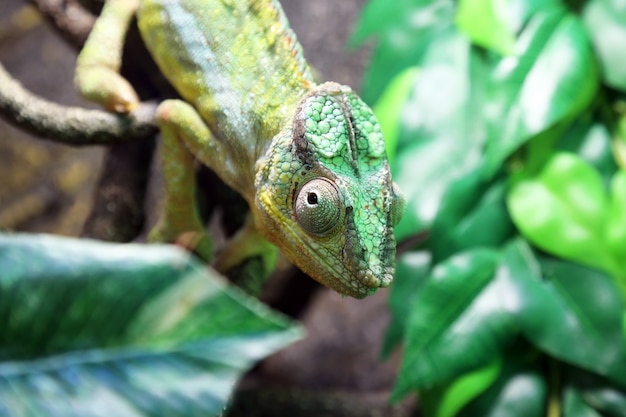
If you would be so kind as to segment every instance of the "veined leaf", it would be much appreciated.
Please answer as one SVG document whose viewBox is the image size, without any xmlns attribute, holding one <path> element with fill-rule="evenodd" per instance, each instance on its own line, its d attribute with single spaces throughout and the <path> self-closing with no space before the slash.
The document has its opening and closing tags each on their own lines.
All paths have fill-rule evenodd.
<svg viewBox="0 0 626 417">
<path fill-rule="evenodd" d="M 399 140 L 395 162 L 392 167 L 393 177 L 404 194 L 407 202 L 407 209 L 402 219 L 395 229 L 397 238 L 401 239 L 427 229 L 435 218 L 442 197 L 451 182 L 471 172 L 480 165 L 482 150 L 486 138 L 483 120 L 475 115 L 473 107 L 481 106 L 480 97 L 473 95 L 473 89 L 478 88 L 484 73 L 480 60 L 466 38 L 452 29 L 446 36 L 441 36 L 431 46 L 408 99 L 403 108 L 400 118 Z"/>
<path fill-rule="evenodd" d="M 407 327 L 404 355 L 399 376 L 391 398 L 397 400 L 412 390 L 431 387 L 490 362 L 514 333 L 515 325 L 513 319 L 505 314 L 495 314 L 494 309 L 500 313 L 500 306 L 493 302 L 499 299 L 497 295 L 503 289 L 496 286 L 490 286 L 500 254 L 495 250 L 475 249 L 451 258 L 436 267 L 432 274 L 415 299 Z M 493 291 L 485 291 L 487 286 Z"/>
<path fill-rule="evenodd" d="M 485 105 L 489 129 L 489 141 L 486 152 L 486 171 L 488 175 L 493 175 L 509 155 L 532 137 L 546 130 L 561 120 L 570 120 L 590 104 L 597 90 L 599 80 L 594 56 L 584 28 L 576 16 L 568 12 L 563 5 L 548 5 L 534 14 L 518 38 L 513 55 L 499 59 L 490 79 L 492 83 Z"/>
<path fill-rule="evenodd" d="M 21 416 L 105 416 L 218 415 L 222 411 L 239 376 L 260 359 L 299 338 L 300 329 L 254 300 L 229 287 L 216 272 L 203 266 L 183 250 L 170 246 L 128 244 L 123 245 L 39 235 L 0 235 L 0 403 L 0 415 Z"/>
</svg>

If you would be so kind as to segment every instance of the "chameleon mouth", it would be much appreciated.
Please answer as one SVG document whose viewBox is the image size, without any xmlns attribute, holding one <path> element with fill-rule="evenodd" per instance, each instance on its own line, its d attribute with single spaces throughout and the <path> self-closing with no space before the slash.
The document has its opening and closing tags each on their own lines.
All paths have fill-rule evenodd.
<svg viewBox="0 0 626 417">
<path fill-rule="evenodd" d="M 395 267 L 394 263 L 395 255 L 395 242 L 392 231 L 376 241 L 376 253 L 368 252 L 362 244 L 362 239 L 354 224 L 354 218 L 352 208 L 346 209 L 345 224 L 345 233 L 341 233 L 334 243 L 338 248 L 332 253 L 320 243 L 308 238 L 296 224 L 287 220 L 282 212 L 273 205 L 266 202 L 264 195 L 260 195 L 259 203 L 263 208 L 263 220 L 256 223 L 265 225 L 264 228 L 275 231 L 282 230 L 283 236 L 282 240 L 292 242 L 289 246 L 282 245 L 283 249 L 293 263 L 312 278 L 324 285 L 342 294 L 361 299 L 373 294 L 379 288 L 388 286 L 392 283 Z M 274 240 L 276 244 L 280 244 L 275 233 L 264 233 L 269 239 Z"/>
<path fill-rule="evenodd" d="M 289 229 L 291 236 L 296 236 L 295 245 L 287 250 L 291 253 L 289 257 L 293 263 L 315 280 L 343 295 L 347 295 L 359 299 L 364 298 L 375 293 L 379 287 L 387 287 L 393 279 L 393 269 L 380 274 L 361 262 L 355 262 L 353 258 L 345 255 L 351 251 L 346 251 L 346 245 L 339 255 L 330 256 L 320 250 L 319 246 L 303 238 L 295 230 Z M 310 262 L 310 258 L 305 260 L 301 254 L 310 252 L 315 253 L 316 263 Z M 306 248 L 305 250 L 297 248 Z"/>
<path fill-rule="evenodd" d="M 371 289 L 376 288 L 387 287 L 392 283 L 395 267 L 394 263 L 395 255 L 395 240 L 391 228 L 386 228 L 387 232 L 380 236 L 364 233 L 359 233 L 355 224 L 352 208 L 348 206 L 346 210 L 345 223 L 345 240 L 342 253 L 345 269 L 351 273 L 352 277 L 349 281 L 349 285 L 355 288 L 364 287 Z M 370 241 L 369 246 L 364 242 Z"/>
<path fill-rule="evenodd" d="M 393 280 L 395 269 L 395 239 L 391 228 L 385 228 L 388 232 L 380 236 L 365 235 L 365 231 L 360 233 L 356 226 L 352 207 L 347 207 L 345 211 L 344 230 L 336 244 L 341 248 L 334 255 L 330 256 L 322 251 L 318 245 L 300 237 L 296 232 L 292 230 L 300 243 L 316 254 L 316 258 L 319 262 L 317 271 L 308 271 L 305 266 L 297 265 L 316 280 L 342 294 L 361 299 L 376 292 L 378 288 L 384 288 L 389 286 Z M 370 246 L 371 250 L 363 243 L 368 239 L 374 243 Z M 327 273 L 319 274 L 320 270 Z M 316 279 L 315 272 L 319 275 Z"/>
</svg>

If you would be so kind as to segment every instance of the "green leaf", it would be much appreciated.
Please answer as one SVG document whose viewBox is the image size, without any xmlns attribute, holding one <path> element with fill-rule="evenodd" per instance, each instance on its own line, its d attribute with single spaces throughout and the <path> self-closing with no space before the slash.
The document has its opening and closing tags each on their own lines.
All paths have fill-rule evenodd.
<svg viewBox="0 0 626 417">
<path fill-rule="evenodd" d="M 587 3 L 583 13 L 584 23 L 591 37 L 601 64 L 604 80 L 608 85 L 626 92 L 626 55 L 623 48 L 626 43 L 626 8 L 623 3 L 618 0 L 592 0 Z"/>
<path fill-rule="evenodd" d="M 538 178 L 551 193 L 561 200 L 569 209 L 573 218 L 590 231 L 597 232 L 603 228 L 603 216 L 607 209 L 607 197 L 602 179 L 598 172 L 590 165 L 577 155 L 565 153 L 556 153 L 546 165 Z"/>
<path fill-rule="evenodd" d="M 218 274 L 195 261 L 188 253 L 172 246 L 122 245 L 38 235 L 0 235 L 0 414 L 15 416 L 103 416 L 220 415 L 237 379 L 257 361 L 301 337 L 301 330 L 256 301 L 227 286 Z"/>
<path fill-rule="evenodd" d="M 497 284 L 490 286 L 499 257 L 497 250 L 475 249 L 450 258 L 436 267 L 414 300 L 407 327 L 405 349 L 399 376 L 393 391 L 392 399 L 397 400 L 412 390 L 431 387 L 461 374 L 489 363 L 510 340 L 515 331 L 515 323 L 512 316 L 503 311 L 501 303 L 495 302 L 506 289 Z"/>
<path fill-rule="evenodd" d="M 400 256 L 397 261 L 395 276 L 390 290 L 389 301 L 389 307 L 391 314 L 391 321 L 386 332 L 381 353 L 382 357 L 386 358 L 390 355 L 392 351 L 404 338 L 406 325 L 411 311 L 416 294 L 423 285 L 430 274 L 431 257 L 429 253 L 425 251 L 411 251 Z"/>
<path fill-rule="evenodd" d="M 486 417 L 514 416 L 533 417 L 544 417 L 546 413 L 546 406 L 548 394 L 548 387 L 538 360 L 529 360 L 518 352 L 514 354 L 508 353 L 503 360 L 504 366 L 497 379 L 484 393 L 476 398 L 459 413 L 457 417 L 473 417 L 477 416 Z"/>
<path fill-rule="evenodd" d="M 501 0 L 460 0 L 457 8 L 456 21 L 459 28 L 476 44 L 500 53 L 502 55 L 510 55 L 513 51 L 515 40 L 514 32 L 510 28 L 506 18 L 507 4 Z"/>
<path fill-rule="evenodd" d="M 533 15 L 519 36 L 516 44 L 514 57 L 505 57 L 495 62 L 490 79 L 491 84 L 484 107 L 490 110 L 485 114 L 489 128 L 489 140 L 485 157 L 485 168 L 488 175 L 493 175 L 509 155 L 531 138 L 563 120 L 570 120 L 588 107 L 595 95 L 598 85 L 598 76 L 593 53 L 584 28 L 578 18 L 566 10 L 564 6 L 547 4 Z"/>
<path fill-rule="evenodd" d="M 513 186 L 507 200 L 512 219 L 522 234 L 540 248 L 550 253 L 611 272 L 618 271 L 615 261 L 607 250 L 604 240 L 604 224 L 608 206 L 607 196 L 602 179 L 597 171 L 578 156 L 566 153 L 559 153 L 554 155 L 537 178 L 521 181 Z"/>
<path fill-rule="evenodd" d="M 428 416 L 443 417 L 454 417 L 465 406 L 472 400 L 482 393 L 497 379 L 502 368 L 502 360 L 498 357 L 488 365 L 464 375 L 444 386 L 429 390 L 422 391 L 420 396 L 421 402 L 421 409 L 424 415 Z"/>
<path fill-rule="evenodd" d="M 424 54 L 431 50 L 431 43 L 435 41 L 441 33 L 450 31 L 453 25 L 454 3 L 450 0 L 402 0 L 391 2 L 387 0 L 373 0 L 368 3 L 360 17 L 355 31 L 349 42 L 352 48 L 370 36 L 375 35 L 377 42 L 371 59 L 371 63 L 364 75 L 361 94 L 363 99 L 370 104 L 376 102 L 390 80 L 400 73 L 405 69 L 419 64 Z"/>
<path fill-rule="evenodd" d="M 497 247 L 510 238 L 515 230 L 509 216 L 505 201 L 506 193 L 506 183 L 501 178 L 488 183 L 482 178 L 482 172 L 478 170 L 453 182 L 443 196 L 440 207 L 431 230 L 430 243 L 433 252 L 434 262 L 438 262 L 457 252 L 480 246 L 485 247 Z"/>
<path fill-rule="evenodd" d="M 615 282 L 607 275 L 599 271 L 582 266 L 555 260 L 541 260 L 541 267 L 544 276 L 543 291 L 533 291 L 533 296 L 526 298 L 528 305 L 521 313 L 520 320 L 524 335 L 541 349 L 553 356 L 604 376 L 626 388 L 626 345 L 622 332 L 622 315 L 626 306 L 617 289 Z"/>
<path fill-rule="evenodd" d="M 500 301 L 515 318 L 516 324 L 521 332 L 533 345 L 559 359 L 596 372 L 621 384 L 626 384 L 626 373 L 621 371 L 626 368 L 626 347 L 622 332 L 622 316 L 625 305 L 613 280 L 602 272 L 574 264 L 553 260 L 538 261 L 526 243 L 521 240 L 515 240 L 505 248 L 501 264 L 496 273 L 496 281 L 514 283 L 506 293 L 507 297 Z"/>
<path fill-rule="evenodd" d="M 610 203 L 605 225 L 604 238 L 607 248 L 612 254 L 617 266 L 616 270 L 612 273 L 626 301 L 626 171 L 621 170 L 616 172 L 610 185 L 611 188 Z"/>
<path fill-rule="evenodd" d="M 404 193 L 407 203 L 407 211 L 395 229 L 396 235 L 400 240 L 428 228 L 436 215 L 442 197 L 451 182 L 473 171 L 480 165 L 482 150 L 486 138 L 482 120 L 476 117 L 473 107 L 480 107 L 480 98 L 472 94 L 473 88 L 480 88 L 480 83 L 484 76 L 478 56 L 463 36 L 456 32 L 450 32 L 433 42 L 416 78 L 411 95 L 402 110 L 397 155 L 392 170 L 394 179 Z"/>
</svg>

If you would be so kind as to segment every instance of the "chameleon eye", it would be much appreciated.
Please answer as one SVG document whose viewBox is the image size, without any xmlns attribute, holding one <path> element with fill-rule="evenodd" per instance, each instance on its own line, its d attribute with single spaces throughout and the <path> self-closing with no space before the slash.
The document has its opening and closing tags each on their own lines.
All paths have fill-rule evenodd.
<svg viewBox="0 0 626 417">
<path fill-rule="evenodd" d="M 342 205 L 337 187 L 327 179 L 319 178 L 315 178 L 306 183 L 300 190 L 294 203 L 295 217 L 302 228 L 308 232 L 317 235 L 324 235 L 331 231 L 337 224 L 340 217 Z"/>
</svg>

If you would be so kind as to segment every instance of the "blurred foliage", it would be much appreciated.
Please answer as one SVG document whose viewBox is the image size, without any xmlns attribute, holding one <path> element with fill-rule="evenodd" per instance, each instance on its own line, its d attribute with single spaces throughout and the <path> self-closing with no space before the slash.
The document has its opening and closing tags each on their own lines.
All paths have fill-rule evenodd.
<svg viewBox="0 0 626 417">
<path fill-rule="evenodd" d="M 387 356 L 399 343 L 404 345 L 403 360 L 392 398 L 397 401 L 410 393 L 420 393 L 423 415 L 440 417 L 463 416 L 626 416 L 626 4 L 619 0 L 562 1 L 558 0 L 369 0 L 352 38 L 353 46 L 372 36 L 376 44 L 363 86 L 363 97 L 374 105 L 388 142 L 394 178 L 407 198 L 407 212 L 395 231 L 400 240 L 428 231 L 428 239 L 400 256 L 390 296 L 391 321 L 382 352 Z"/>
<path fill-rule="evenodd" d="M 0 416 L 82 416 L 218 416 L 225 407 L 236 382 L 254 363 L 299 338 L 302 330 L 254 299 L 231 287 L 215 272 L 181 249 L 165 245 L 115 244 L 39 235 L 19 235 L 0 235 L 0 387 Z"/>
</svg>

